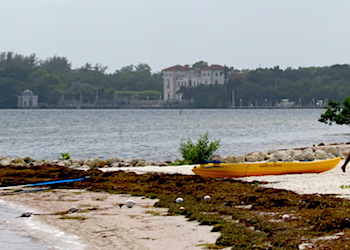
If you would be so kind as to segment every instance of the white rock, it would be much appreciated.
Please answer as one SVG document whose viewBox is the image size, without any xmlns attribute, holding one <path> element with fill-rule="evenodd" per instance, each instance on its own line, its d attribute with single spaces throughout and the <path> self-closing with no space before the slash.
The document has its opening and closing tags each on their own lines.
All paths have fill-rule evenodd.
<svg viewBox="0 0 350 250">
<path fill-rule="evenodd" d="M 314 247 L 314 245 L 310 243 L 303 243 L 299 245 L 298 248 L 300 250 L 313 249 Z"/>
<path fill-rule="evenodd" d="M 205 195 L 203 199 L 207 201 L 208 201 L 212 198 L 208 195 Z"/>
<path fill-rule="evenodd" d="M 2 159 L 0 162 L 0 165 L 3 166 L 7 166 L 11 165 L 11 159 L 8 158 L 4 158 L 6 159 Z"/>
<path fill-rule="evenodd" d="M 285 214 L 281 217 L 284 219 L 289 219 L 290 217 L 290 215 L 286 214 Z"/>
<path fill-rule="evenodd" d="M 245 156 L 245 160 L 248 162 L 256 162 L 257 161 L 257 157 L 253 154 L 250 154 Z"/>
<path fill-rule="evenodd" d="M 128 208 L 132 208 L 135 204 L 136 203 L 132 200 L 130 199 L 126 201 L 125 204 Z"/>
<path fill-rule="evenodd" d="M 185 202 L 184 201 L 184 199 L 182 197 L 178 197 L 175 201 L 177 204 Z"/>
</svg>

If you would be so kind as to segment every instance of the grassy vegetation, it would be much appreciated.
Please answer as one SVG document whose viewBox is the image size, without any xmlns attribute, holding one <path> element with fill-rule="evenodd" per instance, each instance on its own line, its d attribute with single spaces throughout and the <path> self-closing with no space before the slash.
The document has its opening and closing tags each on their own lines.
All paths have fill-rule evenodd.
<svg viewBox="0 0 350 250">
<path fill-rule="evenodd" d="M 261 183 L 253 182 L 244 182 L 232 179 L 217 179 L 192 176 L 161 174 L 152 174 L 138 175 L 134 173 L 118 172 L 110 172 L 104 173 L 97 170 L 91 170 L 87 172 L 46 165 L 41 167 L 31 168 L 0 168 L 0 185 L 10 185 L 34 181 L 82 177 L 89 174 L 92 178 L 85 181 L 53 186 L 55 188 L 81 188 L 93 191 L 104 191 L 112 194 L 121 193 L 160 199 L 156 206 L 169 208 L 168 215 L 183 215 L 191 221 L 198 221 L 202 225 L 213 225 L 213 231 L 218 231 L 222 234 L 218 239 L 215 246 L 210 246 L 211 250 L 222 247 L 230 247 L 234 249 L 298 249 L 299 244 L 318 238 L 313 244 L 316 249 L 350 249 L 350 201 L 338 198 L 331 195 L 300 195 L 291 191 L 267 188 L 262 187 Z M 319 237 L 334 235 L 338 233 L 343 233 L 335 240 L 320 239 Z M 175 199 L 180 196 L 184 198 L 184 203 L 176 204 Z M 207 202 L 202 198 L 206 195 L 210 195 L 211 199 Z M 76 219 L 82 219 L 79 215 Z"/>
<path fill-rule="evenodd" d="M 180 145 L 180 151 L 184 159 L 183 164 L 196 164 L 200 159 L 208 160 L 213 154 L 220 146 L 220 140 L 216 140 L 211 142 L 209 140 L 209 133 L 207 132 L 199 138 L 196 143 L 189 139 L 185 142 L 186 141 L 182 141 Z"/>
</svg>

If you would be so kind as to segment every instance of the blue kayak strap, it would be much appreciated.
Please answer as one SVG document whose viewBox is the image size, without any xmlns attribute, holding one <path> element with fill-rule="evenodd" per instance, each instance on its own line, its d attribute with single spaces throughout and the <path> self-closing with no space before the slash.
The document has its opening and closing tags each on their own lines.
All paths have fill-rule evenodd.
<svg viewBox="0 0 350 250">
<path fill-rule="evenodd" d="M 56 184 L 63 183 L 72 182 L 85 180 L 85 178 L 77 178 L 75 179 L 68 179 L 64 180 L 50 181 L 37 183 L 31 184 L 26 185 L 28 186 L 32 186 L 47 185 Z"/>
<path fill-rule="evenodd" d="M 27 184 L 18 185 L 10 186 L 0 187 L 0 190 L 5 189 L 19 188 L 24 187 L 31 187 L 44 185 L 48 185 L 64 183 L 79 181 L 81 181 L 90 178 L 90 176 L 85 176 L 87 177 L 71 179 L 60 180 L 50 181 L 42 182 Z"/>
<path fill-rule="evenodd" d="M 206 164 L 210 163 L 219 164 L 221 163 L 221 161 L 215 160 L 211 161 L 203 159 L 201 159 L 196 163 L 201 164 Z"/>
</svg>

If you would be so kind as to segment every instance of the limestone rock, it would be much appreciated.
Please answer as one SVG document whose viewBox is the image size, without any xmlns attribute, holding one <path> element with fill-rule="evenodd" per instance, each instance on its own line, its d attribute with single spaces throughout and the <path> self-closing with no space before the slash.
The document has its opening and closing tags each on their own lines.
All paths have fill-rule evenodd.
<svg viewBox="0 0 350 250">
<path fill-rule="evenodd" d="M 326 150 L 327 153 L 330 153 L 337 157 L 342 155 L 343 154 L 341 149 L 338 147 L 328 147 Z"/>
<path fill-rule="evenodd" d="M 328 157 L 327 153 L 323 150 L 319 149 L 318 148 L 315 152 L 315 158 L 318 159 L 327 159 Z"/>
<path fill-rule="evenodd" d="M 96 158 L 92 158 L 88 160 L 85 164 L 91 168 L 95 168 L 100 166 L 100 159 Z"/>
<path fill-rule="evenodd" d="M 314 160 L 315 158 L 315 156 L 314 151 L 310 148 L 305 149 L 303 152 L 305 161 L 306 160 Z"/>
<path fill-rule="evenodd" d="M 256 155 L 252 153 L 253 154 L 249 154 L 245 156 L 245 160 L 248 162 L 256 162 L 257 160 L 257 156 Z"/>
<path fill-rule="evenodd" d="M 117 157 L 113 157 L 108 159 L 107 160 L 111 165 L 115 163 L 124 162 L 124 159 L 122 158 Z"/>
<path fill-rule="evenodd" d="M 222 160 L 225 162 L 229 163 L 233 163 L 244 162 L 245 160 L 243 156 L 230 156 Z"/>
</svg>

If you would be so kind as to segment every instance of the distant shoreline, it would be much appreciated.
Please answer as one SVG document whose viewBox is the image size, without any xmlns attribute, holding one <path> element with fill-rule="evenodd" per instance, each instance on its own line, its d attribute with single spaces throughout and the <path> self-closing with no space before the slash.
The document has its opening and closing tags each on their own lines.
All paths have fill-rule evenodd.
<svg viewBox="0 0 350 250">
<path fill-rule="evenodd" d="M 181 109 L 183 110 L 190 109 L 194 109 L 198 110 L 203 109 L 221 109 L 225 110 L 234 109 L 252 110 L 261 109 L 261 110 L 268 109 L 278 109 L 282 110 L 293 109 L 325 109 L 326 107 L 294 107 L 247 107 L 249 106 L 241 107 L 220 108 L 216 107 L 85 107 L 81 106 L 83 107 L 44 107 L 30 108 L 4 107 L 0 107 L 3 110 L 8 109 L 15 110 L 13 109 L 24 110 L 30 110 L 51 109 L 65 109 L 69 110 L 80 109 L 84 110 L 93 109 L 146 109 L 165 109 L 167 110 L 172 109 L 177 110 Z"/>
</svg>

